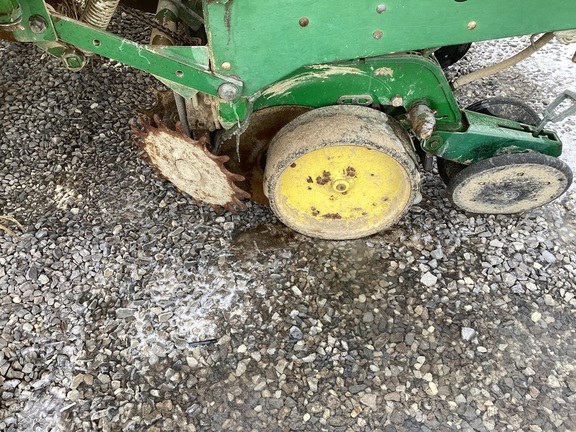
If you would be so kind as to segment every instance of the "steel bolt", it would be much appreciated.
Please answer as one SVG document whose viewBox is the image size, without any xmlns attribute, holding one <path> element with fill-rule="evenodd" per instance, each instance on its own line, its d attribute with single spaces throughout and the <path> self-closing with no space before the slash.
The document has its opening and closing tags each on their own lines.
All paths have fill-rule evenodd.
<svg viewBox="0 0 576 432">
<path fill-rule="evenodd" d="M 378 11 L 376 12 L 380 14 L 386 11 L 386 5 L 384 4 L 379 4 L 381 5 L 378 5 L 376 10 Z"/>
<path fill-rule="evenodd" d="M 307 17 L 303 17 L 299 19 L 299 24 L 301 27 L 305 27 L 309 25 L 309 19 Z"/>
<path fill-rule="evenodd" d="M 31 31 L 36 34 L 40 34 L 44 32 L 46 30 L 47 26 L 44 17 L 43 17 L 39 15 L 34 15 L 29 18 L 28 24 Z"/>
<path fill-rule="evenodd" d="M 377 30 L 373 32 L 373 37 L 376 39 L 381 39 L 383 35 L 383 32 L 381 30 Z"/>
<path fill-rule="evenodd" d="M 391 100 L 391 102 L 392 106 L 397 107 L 399 107 L 403 105 L 403 100 L 402 96 L 398 95 L 395 95 Z"/>
<path fill-rule="evenodd" d="M 232 66 L 230 62 L 223 62 L 221 65 L 221 69 L 227 71 L 231 70 Z"/>
<path fill-rule="evenodd" d="M 441 147 L 443 146 L 444 142 L 443 138 L 439 136 L 433 136 L 427 140 L 425 144 L 425 149 L 433 151 L 437 150 Z"/>
<path fill-rule="evenodd" d="M 73 71 L 79 71 L 84 67 L 86 63 L 86 59 L 83 53 L 80 51 L 72 48 L 67 50 L 63 52 L 61 58 L 66 68 Z"/>
<path fill-rule="evenodd" d="M 477 22 L 475 21 L 470 21 L 467 26 L 468 30 L 472 30 L 476 28 L 477 26 Z"/>
<path fill-rule="evenodd" d="M 235 99 L 238 95 L 238 88 L 234 85 L 229 83 L 225 83 L 221 85 L 220 85 L 218 89 L 218 96 L 222 99 L 227 101 L 231 101 Z"/>
</svg>

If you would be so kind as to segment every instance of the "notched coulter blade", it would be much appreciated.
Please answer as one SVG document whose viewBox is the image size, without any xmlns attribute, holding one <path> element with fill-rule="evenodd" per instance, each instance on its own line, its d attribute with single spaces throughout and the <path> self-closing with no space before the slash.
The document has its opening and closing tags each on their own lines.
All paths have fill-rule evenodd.
<svg viewBox="0 0 576 432">
<path fill-rule="evenodd" d="M 131 126 L 135 136 L 135 143 L 146 153 L 148 162 L 155 166 L 163 177 L 174 184 L 178 189 L 190 195 L 197 201 L 205 203 L 217 210 L 224 208 L 235 213 L 235 207 L 244 209 L 245 205 L 240 198 L 250 198 L 250 194 L 237 187 L 234 182 L 240 182 L 245 180 L 243 176 L 229 172 L 223 165 L 229 160 L 229 156 L 215 156 L 206 148 L 207 138 L 203 137 L 197 141 L 187 136 L 177 123 L 176 130 L 168 129 L 158 116 L 154 116 L 155 127 L 140 116 L 138 120 L 139 127 Z"/>
</svg>

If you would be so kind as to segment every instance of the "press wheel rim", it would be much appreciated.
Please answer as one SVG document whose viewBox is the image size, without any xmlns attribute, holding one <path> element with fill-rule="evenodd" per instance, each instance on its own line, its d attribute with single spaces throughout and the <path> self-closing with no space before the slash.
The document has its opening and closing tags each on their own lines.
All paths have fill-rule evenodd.
<svg viewBox="0 0 576 432">
<path fill-rule="evenodd" d="M 513 214 L 531 210 L 542 206 L 554 200 L 563 194 L 569 187 L 572 181 L 572 172 L 566 163 L 557 158 L 537 153 L 522 153 L 497 156 L 481 161 L 464 169 L 454 176 L 450 182 L 447 191 L 451 201 L 458 208 L 472 213 L 483 214 Z"/>
<path fill-rule="evenodd" d="M 376 233 L 394 224 L 408 209 L 418 194 L 420 180 L 416 165 L 410 151 L 410 139 L 404 130 L 392 119 L 377 111 L 362 107 L 338 107 L 322 108 L 302 115 L 281 130 L 270 146 L 265 178 L 265 187 L 272 209 L 282 222 L 298 232 L 314 237 L 337 240 L 360 238 Z M 298 136 L 299 143 L 293 143 Z"/>
</svg>

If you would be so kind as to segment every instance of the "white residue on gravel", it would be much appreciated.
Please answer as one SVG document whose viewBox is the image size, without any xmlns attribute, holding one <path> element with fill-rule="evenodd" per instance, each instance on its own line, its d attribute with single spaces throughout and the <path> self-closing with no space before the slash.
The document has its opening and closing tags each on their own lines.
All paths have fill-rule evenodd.
<svg viewBox="0 0 576 432">
<path fill-rule="evenodd" d="M 576 93 L 576 64 L 572 63 L 571 59 L 574 54 L 575 45 L 562 45 L 555 41 L 546 46 L 532 57 L 524 62 L 518 65 L 519 70 L 529 76 L 531 75 L 538 76 L 538 81 L 544 91 L 549 93 L 550 96 L 549 103 L 563 90 L 570 90 Z M 555 131 L 560 137 L 564 145 L 563 150 L 562 159 L 569 164 L 573 171 L 576 171 L 576 117 L 572 116 L 554 124 L 550 123 L 546 126 Z"/>
<path fill-rule="evenodd" d="M 46 356 L 49 364 L 54 362 L 58 364 L 57 372 L 45 375 L 31 384 L 30 392 L 22 392 L 21 398 L 27 401 L 19 416 L 20 431 L 45 431 L 58 432 L 67 430 L 62 421 L 62 414 L 76 404 L 67 399 L 67 391 L 69 384 L 72 379 L 74 367 L 82 350 L 84 338 L 80 338 L 75 345 L 67 345 L 55 351 L 50 355 Z"/>
<path fill-rule="evenodd" d="M 58 209 L 66 210 L 71 205 L 72 205 L 82 198 L 82 195 L 78 194 L 75 190 L 65 185 L 56 185 L 53 198 L 55 202 Z"/>
<path fill-rule="evenodd" d="M 174 343 L 179 341 L 186 344 L 219 337 L 218 330 L 218 323 L 224 315 L 228 318 L 236 316 L 245 317 L 247 313 L 247 307 L 242 301 L 242 294 L 250 288 L 253 278 L 250 272 L 227 271 L 210 265 L 203 265 L 190 275 L 190 282 L 181 282 L 172 277 L 164 276 L 148 285 L 147 290 L 150 294 L 150 303 L 153 307 L 149 310 L 140 309 L 135 315 L 135 319 L 132 324 L 136 332 L 132 348 L 143 355 L 160 354 Z"/>
</svg>

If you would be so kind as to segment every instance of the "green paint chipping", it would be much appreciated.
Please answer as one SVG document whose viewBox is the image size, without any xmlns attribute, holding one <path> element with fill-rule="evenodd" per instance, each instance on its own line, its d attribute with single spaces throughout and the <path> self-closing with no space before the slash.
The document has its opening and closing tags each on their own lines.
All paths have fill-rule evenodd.
<svg viewBox="0 0 576 432">
<path fill-rule="evenodd" d="M 536 136 L 532 135 L 536 128 L 511 121 L 473 112 L 465 111 L 465 115 L 468 125 L 467 129 L 461 132 L 451 132 L 437 131 L 423 146 L 425 150 L 442 158 L 469 165 L 494 156 L 513 153 L 536 152 L 551 156 L 558 157 L 562 151 L 562 145 L 557 135 L 549 131 L 544 131 Z"/>
</svg>

